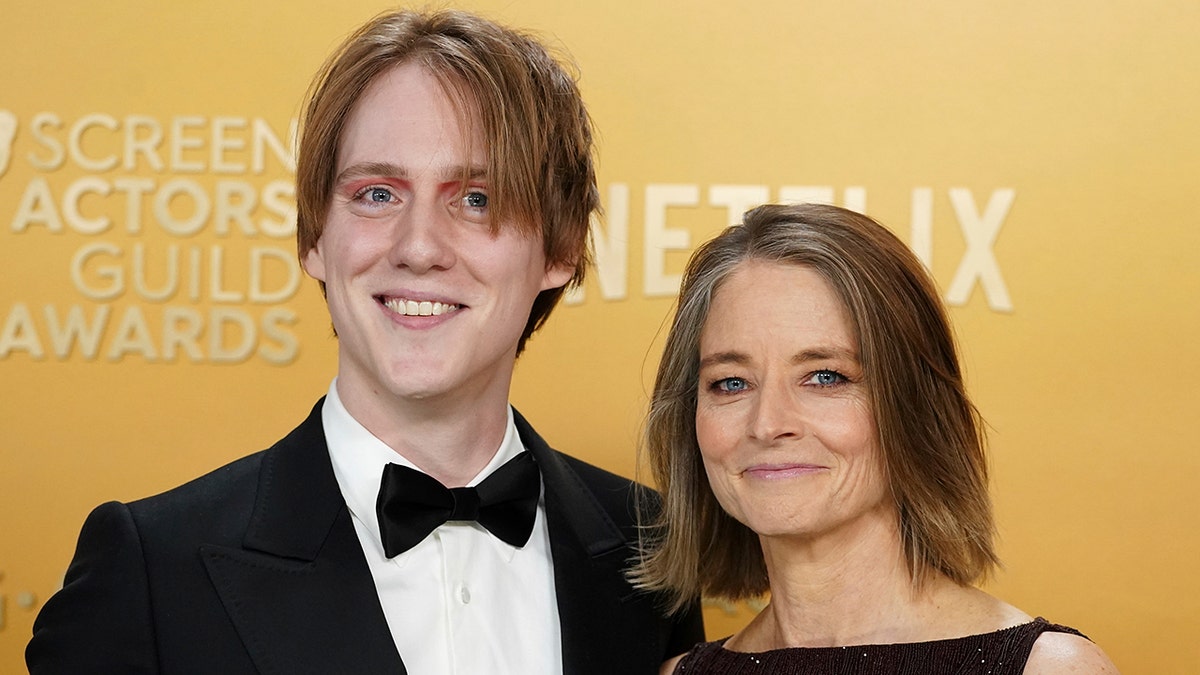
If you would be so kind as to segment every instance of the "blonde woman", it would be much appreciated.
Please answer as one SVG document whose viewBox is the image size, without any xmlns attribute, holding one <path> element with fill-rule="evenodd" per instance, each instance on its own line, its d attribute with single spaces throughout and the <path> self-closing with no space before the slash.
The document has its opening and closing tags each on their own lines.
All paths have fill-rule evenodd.
<svg viewBox="0 0 1200 675">
<path fill-rule="evenodd" d="M 934 285 L 920 262 L 895 236 L 866 216 L 828 205 L 762 206 L 696 252 L 688 266 L 658 376 L 648 423 L 646 450 L 666 504 L 633 575 L 643 588 L 670 592 L 681 608 L 697 593 L 734 599 L 770 594 L 769 604 L 748 626 L 726 640 L 704 644 L 664 665 L 663 673 L 1112 673 L 1116 669 L 1100 649 L 1076 630 L 1034 617 L 974 587 L 997 564 L 981 422 L 966 394 L 948 320 Z"/>
</svg>

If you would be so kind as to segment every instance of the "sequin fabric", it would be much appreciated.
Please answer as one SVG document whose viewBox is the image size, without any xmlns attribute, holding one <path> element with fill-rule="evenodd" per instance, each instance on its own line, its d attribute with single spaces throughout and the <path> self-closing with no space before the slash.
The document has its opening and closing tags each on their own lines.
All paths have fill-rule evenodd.
<svg viewBox="0 0 1200 675">
<path fill-rule="evenodd" d="M 758 653 L 733 652 L 723 648 L 724 640 L 697 645 L 676 665 L 675 675 L 869 675 L 1020 675 L 1035 641 L 1043 632 L 1063 632 L 1087 637 L 1073 628 L 1051 623 L 1040 617 L 1031 622 L 990 633 L 918 643 L 879 644 L 839 647 L 787 648 Z"/>
</svg>

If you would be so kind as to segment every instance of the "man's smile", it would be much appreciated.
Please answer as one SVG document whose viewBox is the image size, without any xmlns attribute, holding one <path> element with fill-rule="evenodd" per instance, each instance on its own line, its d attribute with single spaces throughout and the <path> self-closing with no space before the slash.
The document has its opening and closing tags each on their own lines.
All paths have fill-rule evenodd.
<svg viewBox="0 0 1200 675">
<path fill-rule="evenodd" d="M 433 301 L 421 301 L 397 297 L 377 296 L 377 300 L 389 309 L 398 314 L 408 316 L 438 316 L 456 311 L 460 308 L 460 305 Z"/>
</svg>

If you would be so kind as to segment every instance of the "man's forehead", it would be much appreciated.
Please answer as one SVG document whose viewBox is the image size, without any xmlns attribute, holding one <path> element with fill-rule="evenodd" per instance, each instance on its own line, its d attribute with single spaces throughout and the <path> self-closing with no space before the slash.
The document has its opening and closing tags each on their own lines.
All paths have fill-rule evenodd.
<svg viewBox="0 0 1200 675">
<path fill-rule="evenodd" d="M 439 176 L 478 177 L 486 174 L 488 163 L 488 146 L 479 122 L 480 115 L 462 102 L 454 87 L 448 86 L 429 69 L 414 61 L 391 67 L 375 77 L 350 110 L 339 134 L 335 172 L 340 176 L 349 172 L 405 177 L 433 168 Z"/>
</svg>

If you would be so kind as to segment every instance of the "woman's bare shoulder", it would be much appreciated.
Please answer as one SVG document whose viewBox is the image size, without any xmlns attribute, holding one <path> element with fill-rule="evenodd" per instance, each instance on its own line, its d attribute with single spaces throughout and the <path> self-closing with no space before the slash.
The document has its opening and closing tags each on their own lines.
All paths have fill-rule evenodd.
<svg viewBox="0 0 1200 675">
<path fill-rule="evenodd" d="M 1046 632 L 1041 634 L 1033 646 L 1024 671 L 1025 675 L 1046 675 L 1087 673 L 1101 675 L 1118 673 L 1117 668 L 1098 645 L 1083 637 L 1070 633 Z"/>
<path fill-rule="evenodd" d="M 684 655 L 681 654 L 670 659 L 664 662 L 660 668 L 659 675 L 671 675 L 674 671 L 677 665 Z"/>
</svg>

